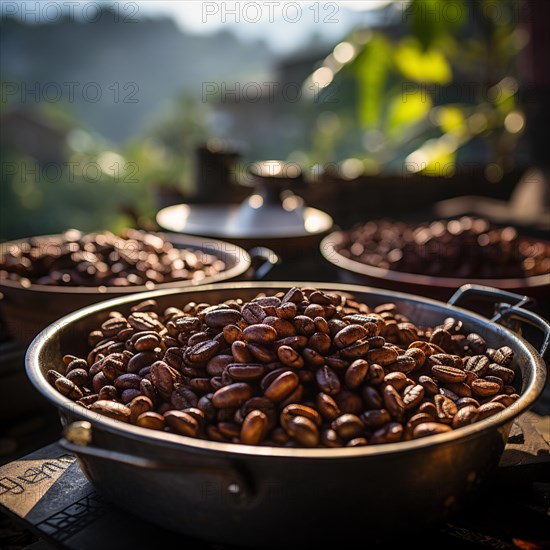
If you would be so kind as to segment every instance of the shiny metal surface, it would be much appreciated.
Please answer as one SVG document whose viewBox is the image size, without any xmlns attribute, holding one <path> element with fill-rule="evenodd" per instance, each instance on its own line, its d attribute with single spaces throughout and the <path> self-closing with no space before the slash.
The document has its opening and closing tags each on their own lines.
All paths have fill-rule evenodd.
<svg viewBox="0 0 550 550">
<path fill-rule="evenodd" d="M 92 442 L 89 452 L 75 445 L 70 449 L 78 454 L 85 473 L 109 499 L 139 516 L 164 527 L 197 537 L 230 544 L 274 546 L 348 540 L 384 540 L 399 521 L 400 530 L 419 528 L 446 518 L 497 464 L 513 420 L 532 405 L 543 389 L 546 375 L 544 362 L 530 344 L 507 329 L 467 310 L 419 297 L 360 286 L 305 282 L 267 283 L 228 283 L 188 289 L 156 291 L 109 301 L 69 315 L 38 335 L 27 352 L 27 372 L 33 384 L 60 412 L 63 424 L 68 425 L 75 421 L 87 421 L 91 424 Z M 201 440 L 131 426 L 93 413 L 65 398 L 48 384 L 44 373 L 60 364 L 63 353 L 83 353 L 87 350 L 86 333 L 105 319 L 110 310 L 126 311 L 134 304 L 146 298 L 155 298 L 162 307 L 196 301 L 215 303 L 231 298 L 251 299 L 259 292 L 276 292 L 294 286 L 313 286 L 334 291 L 351 293 L 372 306 L 393 300 L 401 311 L 419 324 L 436 324 L 451 315 L 462 320 L 468 330 L 478 332 L 494 347 L 509 345 L 515 352 L 522 394 L 516 403 L 499 414 L 458 430 L 417 440 L 385 445 L 335 449 L 310 449 L 258 447 Z M 247 490 L 239 491 L 242 482 Z"/>
</svg>

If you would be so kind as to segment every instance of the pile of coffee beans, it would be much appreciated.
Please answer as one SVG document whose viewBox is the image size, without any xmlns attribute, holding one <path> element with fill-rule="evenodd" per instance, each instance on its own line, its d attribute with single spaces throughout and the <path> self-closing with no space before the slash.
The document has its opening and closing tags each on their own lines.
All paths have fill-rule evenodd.
<svg viewBox="0 0 550 550">
<path fill-rule="evenodd" d="M 29 287 L 33 284 L 58 286 L 119 287 L 144 285 L 151 288 L 158 284 L 182 280 L 201 280 L 225 270 L 225 263 L 215 255 L 188 248 L 177 248 L 160 236 L 135 229 L 128 229 L 119 235 L 107 231 L 84 234 L 76 230 L 70 230 L 58 236 L 37 237 L 15 244 L 0 245 L 0 279 L 18 280 L 22 286 Z"/>
<path fill-rule="evenodd" d="M 291 447 L 337 447 L 398 442 L 451 431 L 501 412 L 519 397 L 512 383 L 514 379 L 513 352 L 509 347 L 491 349 L 479 334 L 467 333 L 459 320 L 448 318 L 434 328 L 421 328 L 399 313 L 394 303 L 385 303 L 372 309 L 349 296 L 308 288 L 296 288 L 271 296 L 261 295 L 246 303 L 238 299 L 219 304 L 193 303 L 160 311 L 156 302 L 151 299 L 133 307 L 128 317 L 115 311 L 88 337 L 91 350 L 85 359 L 66 354 L 58 370 L 50 370 L 46 377 L 59 392 L 95 413 L 148 428 L 222 442 Z"/>
<path fill-rule="evenodd" d="M 372 221 L 356 226 L 344 234 L 344 240 L 335 247 L 341 255 L 365 264 L 402 272 L 440 277 L 479 278 L 520 278 L 546 274 L 550 274 L 550 243 L 538 240 L 532 240 L 519 236 L 516 229 L 512 227 L 497 228 L 484 219 L 465 216 L 458 219 L 433 221 L 429 223 L 414 225 L 386 220 Z"/>
</svg>

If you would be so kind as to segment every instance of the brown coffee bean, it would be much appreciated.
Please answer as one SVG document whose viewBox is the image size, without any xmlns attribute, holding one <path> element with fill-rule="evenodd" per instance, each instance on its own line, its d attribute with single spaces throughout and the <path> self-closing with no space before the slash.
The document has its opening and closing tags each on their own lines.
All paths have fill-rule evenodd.
<svg viewBox="0 0 550 550">
<path fill-rule="evenodd" d="M 273 342 L 278 339 L 278 335 L 276 330 L 272 327 L 268 325 L 262 324 L 257 324 L 246 327 L 243 331 L 243 335 L 245 340 L 249 342 L 260 344 L 267 344 Z"/>
<path fill-rule="evenodd" d="M 104 337 L 110 337 L 114 336 L 121 330 L 127 327 L 128 323 L 124 317 L 120 317 L 116 318 L 109 318 L 101 324 L 101 331 Z"/>
<path fill-rule="evenodd" d="M 174 389 L 170 397 L 170 402 L 173 408 L 180 410 L 191 407 L 196 407 L 198 403 L 198 396 L 190 389 L 184 385 L 178 383 L 174 384 Z"/>
<path fill-rule="evenodd" d="M 429 414 L 432 418 L 436 419 L 437 417 L 437 409 L 434 403 L 432 402 L 423 402 L 418 408 L 418 413 L 424 413 Z"/>
<path fill-rule="evenodd" d="M 316 371 L 316 381 L 318 386 L 321 391 L 329 395 L 335 395 L 339 393 L 341 388 L 340 380 L 334 371 L 328 366 L 324 365 Z"/>
<path fill-rule="evenodd" d="M 464 397 L 472 397 L 472 392 L 471 388 L 467 383 L 463 382 L 464 383 L 447 383 L 446 388 L 461 398 Z"/>
<path fill-rule="evenodd" d="M 139 372 L 144 367 L 152 365 L 157 359 L 156 353 L 150 352 L 146 352 L 136 353 L 129 361 L 127 367 L 127 371 L 134 374 Z"/>
<path fill-rule="evenodd" d="M 244 381 L 259 380 L 264 376 L 266 369 L 264 365 L 255 363 L 232 363 L 227 366 L 227 371 L 233 380 L 240 381 Z"/>
<path fill-rule="evenodd" d="M 199 430 L 199 425 L 196 419 L 188 413 L 178 410 L 170 410 L 164 413 L 164 417 L 166 424 L 178 434 L 193 437 L 197 437 Z"/>
<path fill-rule="evenodd" d="M 360 417 L 363 422 L 368 429 L 372 430 L 376 430 L 380 428 L 387 423 L 391 422 L 391 416 L 386 409 L 374 409 L 363 412 Z"/>
<path fill-rule="evenodd" d="M 74 401 L 76 401 L 82 398 L 83 394 L 80 388 L 74 383 L 70 380 L 62 376 L 60 376 L 55 379 L 54 384 L 57 390 L 63 395 Z"/>
<path fill-rule="evenodd" d="M 88 372 L 88 366 L 87 362 L 83 359 L 77 358 L 73 356 L 64 356 L 63 360 L 65 363 L 66 358 L 70 358 L 69 362 L 66 364 L 66 368 L 65 375 L 66 375 L 73 370 L 78 369 L 82 369 Z"/>
<path fill-rule="evenodd" d="M 336 448 L 343 447 L 344 443 L 334 430 L 330 429 L 324 429 L 321 434 L 321 444 L 327 447 L 332 448 Z"/>
<path fill-rule="evenodd" d="M 433 332 L 430 338 L 430 343 L 434 344 L 445 350 L 450 348 L 452 340 L 451 339 L 451 334 L 446 330 L 442 328 L 436 328 Z"/>
<path fill-rule="evenodd" d="M 465 406 L 472 405 L 477 408 L 478 408 L 480 404 L 479 403 L 476 399 L 469 397 L 461 397 L 456 403 L 457 408 L 461 408 Z"/>
<path fill-rule="evenodd" d="M 437 418 L 440 422 L 447 423 L 451 423 L 458 410 L 456 405 L 455 405 L 454 401 L 440 394 L 433 397 L 436 408 L 437 414 Z"/>
<path fill-rule="evenodd" d="M 370 438 L 369 443 L 372 444 L 382 444 L 393 443 L 397 442 L 401 440 L 403 436 L 403 429 L 402 425 L 396 422 L 391 422 L 375 431 Z"/>
<path fill-rule="evenodd" d="M 304 349 L 308 343 L 307 337 L 301 335 L 292 336 L 283 338 L 275 342 L 275 347 L 279 347 L 283 345 L 288 346 L 296 350 L 296 351 L 300 351 Z"/>
<path fill-rule="evenodd" d="M 299 383 L 299 378 L 293 371 L 285 371 L 275 378 L 264 391 L 264 395 L 273 402 L 278 403 L 282 401 L 298 387 Z"/>
<path fill-rule="evenodd" d="M 212 397 L 212 403 L 217 408 L 230 408 L 239 407 L 252 396 L 252 388 L 248 383 L 238 382 L 223 387 L 217 390 Z"/>
<path fill-rule="evenodd" d="M 504 367 L 509 367 L 511 364 L 514 356 L 514 352 L 511 348 L 507 346 L 503 346 L 496 350 L 492 359 L 496 363 Z"/>
<path fill-rule="evenodd" d="M 499 402 L 490 401 L 490 402 L 482 404 L 477 410 L 478 414 L 478 420 L 484 420 L 484 419 L 501 412 L 505 410 L 505 405 Z"/>
<path fill-rule="evenodd" d="M 313 422 L 318 427 L 320 427 L 322 423 L 322 419 L 319 413 L 314 409 L 308 406 L 297 403 L 291 403 L 284 407 L 280 416 L 280 423 L 283 428 L 288 431 L 288 424 L 292 418 L 299 416 L 307 418 Z"/>
<path fill-rule="evenodd" d="M 402 420 L 405 409 L 405 405 L 400 395 L 392 385 L 388 385 L 384 387 L 383 396 L 384 406 L 395 420 L 400 421 Z"/>
<path fill-rule="evenodd" d="M 346 441 L 347 441 L 360 436 L 364 433 L 365 426 L 359 417 L 353 414 L 343 414 L 332 421 L 331 427 L 337 434 L 341 438 Z"/>
<path fill-rule="evenodd" d="M 325 393 L 321 392 L 316 395 L 316 405 L 320 413 L 326 420 L 331 421 L 341 414 L 341 411 L 337 404 L 331 396 Z"/>
<path fill-rule="evenodd" d="M 292 302 L 283 302 L 277 307 L 275 312 L 277 316 L 282 319 L 289 320 L 293 319 L 296 316 L 297 312 L 296 304 Z"/>
<path fill-rule="evenodd" d="M 134 329 L 138 331 L 151 330 L 157 332 L 161 332 L 162 326 L 160 322 L 156 319 L 152 317 L 149 313 L 145 312 L 141 312 L 137 311 L 130 314 L 127 321 Z"/>
<path fill-rule="evenodd" d="M 474 394 L 481 397 L 486 397 L 496 395 L 500 390 L 502 386 L 496 382 L 483 379 L 480 378 L 473 381 L 471 388 Z"/>
<path fill-rule="evenodd" d="M 316 332 L 316 327 L 314 321 L 309 316 L 303 315 L 295 315 L 293 322 L 294 326 L 297 333 L 308 337 Z"/>
<path fill-rule="evenodd" d="M 303 416 L 294 416 L 288 420 L 286 431 L 289 436 L 305 447 L 316 447 L 319 443 L 319 432 L 317 426 L 310 419 Z"/>
<path fill-rule="evenodd" d="M 361 325 L 357 324 L 350 324 L 338 332 L 334 337 L 334 344 L 338 349 L 342 349 L 347 347 L 361 339 L 367 336 L 367 332 L 365 328 Z"/>
<path fill-rule="evenodd" d="M 453 367 L 442 365 L 434 365 L 431 369 L 432 375 L 438 380 L 442 382 L 449 383 L 459 383 L 463 382 L 466 378 L 466 374 L 464 371 L 457 369 Z"/>
<path fill-rule="evenodd" d="M 166 423 L 164 417 L 160 414 L 156 412 L 152 411 L 146 411 L 137 417 L 136 422 L 138 426 L 146 428 L 160 431 L 164 430 Z"/>
<path fill-rule="evenodd" d="M 220 342 L 215 340 L 205 340 L 194 345 L 186 351 L 186 356 L 191 363 L 198 364 L 205 364 L 220 351 L 221 347 Z"/>
<path fill-rule="evenodd" d="M 476 421 L 479 415 L 477 407 L 473 405 L 467 405 L 462 407 L 461 407 L 453 418 L 452 423 L 452 427 L 455 429 L 468 425 Z"/>
<path fill-rule="evenodd" d="M 367 376 L 366 381 L 372 385 L 379 385 L 383 383 L 385 374 L 384 370 L 382 366 L 377 364 L 369 364 L 369 368 Z"/>
<path fill-rule="evenodd" d="M 330 336 L 322 332 L 316 332 L 310 336 L 307 342 L 307 346 L 322 355 L 328 354 L 332 345 Z"/>
<path fill-rule="evenodd" d="M 174 384 L 181 381 L 181 377 L 177 371 L 162 361 L 157 361 L 151 365 L 151 381 L 159 395 L 166 401 L 170 400 L 174 388 Z"/>
<path fill-rule="evenodd" d="M 82 368 L 75 368 L 66 373 L 66 378 L 82 389 L 84 386 L 89 386 L 90 382 L 90 378 L 87 371 Z"/>
<path fill-rule="evenodd" d="M 516 398 L 515 398 L 510 395 L 497 395 L 491 399 L 491 402 L 495 402 L 500 403 L 507 407 L 513 404 L 516 400 Z"/>
<path fill-rule="evenodd" d="M 154 335 L 146 335 L 139 338 L 135 341 L 134 346 L 135 350 L 139 352 L 151 351 L 160 345 L 160 338 L 158 335 Z"/>
<path fill-rule="evenodd" d="M 409 384 L 407 376 L 401 372 L 391 372 L 384 376 L 384 383 L 387 385 L 391 385 L 399 392 L 404 390 Z"/>
<path fill-rule="evenodd" d="M 314 350 L 310 348 L 304 348 L 301 355 L 307 365 L 314 367 L 318 367 L 324 364 L 325 360 L 323 356 Z"/>
<path fill-rule="evenodd" d="M 368 350 L 366 360 L 371 364 L 375 363 L 380 365 L 383 367 L 390 365 L 395 362 L 398 356 L 398 353 L 395 349 L 384 346 L 380 348 L 370 349 Z"/>
<path fill-rule="evenodd" d="M 466 336 L 465 347 L 474 355 L 483 355 L 487 349 L 487 345 L 484 339 L 478 334 L 474 333 L 471 333 Z"/>
<path fill-rule="evenodd" d="M 406 410 L 410 410 L 416 408 L 424 398 L 425 391 L 422 385 L 418 384 L 419 385 L 413 385 L 406 387 L 403 393 L 403 402 Z"/>
<path fill-rule="evenodd" d="M 383 408 L 383 400 L 382 396 L 377 389 L 369 385 L 365 385 L 362 389 L 361 393 L 363 398 L 364 405 L 368 410 L 373 409 L 379 409 Z"/>
<path fill-rule="evenodd" d="M 369 367 L 368 362 L 363 359 L 357 359 L 350 364 L 345 373 L 344 379 L 346 384 L 348 388 L 353 389 L 358 388 L 365 380 L 367 376 Z"/>
<path fill-rule="evenodd" d="M 108 384 L 105 385 L 99 390 L 98 397 L 99 400 L 106 400 L 119 401 L 119 397 L 118 390 L 113 386 Z"/>
<path fill-rule="evenodd" d="M 413 432 L 413 438 L 416 439 L 429 436 L 434 435 L 445 433 L 452 430 L 451 426 L 437 422 L 424 422 L 415 426 Z"/>
<path fill-rule="evenodd" d="M 384 337 L 380 336 L 373 336 L 366 339 L 369 343 L 369 349 L 374 349 L 383 347 L 383 346 L 386 342 Z"/>
<path fill-rule="evenodd" d="M 487 373 L 489 368 L 490 362 L 486 356 L 482 355 L 476 355 L 469 358 L 466 363 L 465 368 L 467 371 L 471 371 L 479 377 L 484 377 Z"/>
<path fill-rule="evenodd" d="M 90 410 L 106 416 L 115 420 L 127 423 L 130 421 L 131 413 L 129 407 L 120 403 L 113 401 L 100 399 L 89 406 Z"/>
<path fill-rule="evenodd" d="M 506 367 L 502 366 L 497 363 L 490 363 L 487 371 L 486 376 L 493 376 L 497 377 L 501 379 L 504 385 L 508 385 L 511 384 L 515 376 L 515 372 L 513 370 Z"/>
<path fill-rule="evenodd" d="M 434 395 L 439 394 L 439 386 L 436 381 L 432 378 L 424 375 L 419 377 L 418 381 L 423 387 L 427 395 Z"/>
<path fill-rule="evenodd" d="M 151 410 L 153 407 L 153 403 L 147 396 L 139 395 L 130 401 L 127 405 L 131 412 L 130 419 L 130 423 L 136 424 L 139 416 L 144 413 Z"/>
<path fill-rule="evenodd" d="M 286 366 L 294 368 L 302 368 L 304 365 L 304 360 L 299 353 L 289 346 L 281 345 L 277 350 L 277 355 L 280 361 Z"/>
<path fill-rule="evenodd" d="M 218 328 L 223 329 L 224 326 L 238 323 L 242 318 L 241 312 L 234 309 L 228 308 L 221 308 L 206 312 L 204 317 L 204 321 L 209 327 L 214 328 Z"/>
<path fill-rule="evenodd" d="M 408 422 L 408 426 L 413 429 L 418 425 L 425 422 L 434 422 L 435 418 L 432 416 L 426 413 L 417 413 L 410 418 Z"/>
<path fill-rule="evenodd" d="M 253 410 L 245 417 L 240 430 L 240 439 L 243 444 L 250 445 L 258 445 L 266 437 L 269 422 L 266 414 L 260 410 Z"/>
<path fill-rule="evenodd" d="M 389 365 L 389 369 L 401 372 L 407 374 L 413 371 L 417 368 L 417 364 L 415 358 L 410 355 L 405 354 L 403 355 L 398 355 L 396 361 Z"/>
<path fill-rule="evenodd" d="M 121 375 L 115 379 L 113 384 L 117 390 L 122 391 L 126 389 L 139 389 L 142 377 L 136 374 L 127 373 Z"/>
</svg>

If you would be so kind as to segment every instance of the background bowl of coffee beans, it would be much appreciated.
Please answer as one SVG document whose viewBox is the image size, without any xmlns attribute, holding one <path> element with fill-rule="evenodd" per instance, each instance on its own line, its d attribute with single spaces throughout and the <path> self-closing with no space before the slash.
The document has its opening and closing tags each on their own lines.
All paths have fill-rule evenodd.
<svg viewBox="0 0 550 550">
<path fill-rule="evenodd" d="M 412 532 L 449 517 L 499 461 L 513 420 L 532 405 L 544 388 L 546 369 L 540 354 L 525 340 L 504 327 L 468 310 L 417 296 L 359 286 L 327 283 L 243 282 L 149 292 L 108 301 L 77 311 L 39 334 L 27 353 L 27 372 L 34 386 L 59 410 L 66 434 L 61 444 L 80 457 L 85 472 L 103 495 L 126 509 L 161 526 L 214 542 L 258 547 L 309 544 L 326 541 L 386 540 L 390 534 Z M 531 312 L 515 306 L 500 313 L 534 323 L 545 332 L 545 348 L 550 340 L 550 325 Z M 510 293 L 483 288 L 496 301 L 510 300 Z"/>
<path fill-rule="evenodd" d="M 76 230 L 69 230 L 62 234 L 34 237 L 0 244 L 0 310 L 12 337 L 24 344 L 28 344 L 36 334 L 50 323 L 72 311 L 105 299 L 158 288 L 173 288 L 233 279 L 245 274 L 252 264 L 249 254 L 238 246 L 213 239 L 171 234 L 154 233 L 133 229 L 128 229 L 116 235 L 106 231 L 86 234 Z"/>
<path fill-rule="evenodd" d="M 387 220 L 375 220 L 359 224 L 347 231 L 336 231 L 325 238 L 321 244 L 321 252 L 326 259 L 338 268 L 343 281 L 350 282 L 360 282 L 397 290 L 419 294 L 441 299 L 448 299 L 457 287 L 467 283 L 485 284 L 497 288 L 526 293 L 534 297 L 541 297 L 550 291 L 550 241 L 521 236 L 514 227 L 497 227 L 484 218 L 465 216 L 456 219 L 435 221 L 419 224 L 412 224 Z"/>
</svg>

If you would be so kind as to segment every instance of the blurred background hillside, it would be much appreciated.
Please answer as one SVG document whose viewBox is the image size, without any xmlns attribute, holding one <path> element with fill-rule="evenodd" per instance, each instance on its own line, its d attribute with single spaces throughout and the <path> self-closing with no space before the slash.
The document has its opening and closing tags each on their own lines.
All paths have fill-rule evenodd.
<svg viewBox="0 0 550 550">
<path fill-rule="evenodd" d="M 395 2 L 303 2 L 296 7 L 284 2 L 272 14 L 262 2 L 243 13 L 243 3 L 185 2 L 81 2 L 70 11 L 62 2 L 3 2 L 0 32 L 1 101 L 0 105 L 1 201 L 0 240 L 62 230 L 72 225 L 87 230 L 135 225 L 150 226 L 166 190 L 192 202 L 198 194 L 196 149 L 200 146 L 239 153 L 242 163 L 276 157 L 302 165 L 310 186 L 321 186 L 326 175 L 342 180 L 420 176 L 443 181 L 465 174 L 467 179 L 480 178 L 495 195 L 508 195 L 525 170 L 545 157 L 528 143 L 528 117 L 541 120 L 548 108 L 540 105 L 541 69 L 529 66 L 537 22 L 525 2 L 517 0 L 489 1 L 414 0 Z"/>
</svg>

